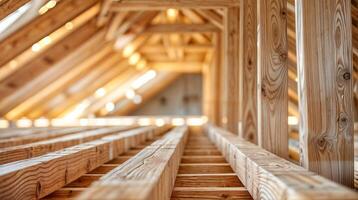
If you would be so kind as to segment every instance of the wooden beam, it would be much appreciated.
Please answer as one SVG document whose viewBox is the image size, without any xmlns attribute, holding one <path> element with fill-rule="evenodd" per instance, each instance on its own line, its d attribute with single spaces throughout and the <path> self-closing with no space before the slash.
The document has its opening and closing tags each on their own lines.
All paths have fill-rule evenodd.
<svg viewBox="0 0 358 200">
<path fill-rule="evenodd" d="M 38 17 L 29 23 L 18 31 L 6 38 L 0 42 L 0 56 L 1 58 L 0 63 L 0 67 L 12 60 L 13 58 L 27 49 L 31 48 L 33 44 L 41 40 L 60 27 L 97 3 L 100 0 L 89 0 L 84 2 L 81 0 L 75 0 L 71 1 L 60 1 L 54 8 L 50 10 L 46 13 Z"/>
<path fill-rule="evenodd" d="M 199 62 L 150 62 L 152 63 L 148 63 L 148 66 L 159 71 L 180 72 L 181 73 L 201 73 L 203 68 L 203 63 Z"/>
<path fill-rule="evenodd" d="M 222 68 L 222 78 L 221 82 L 223 83 L 221 88 L 223 97 L 221 102 L 222 108 L 222 117 L 223 127 L 232 132 L 238 134 L 239 114 L 239 29 L 240 25 L 239 18 L 239 8 L 235 7 L 236 8 L 230 8 L 225 10 L 224 23 L 224 28 L 222 36 L 223 38 L 223 58 L 224 64 Z"/>
<path fill-rule="evenodd" d="M 133 199 L 142 200 L 149 199 L 164 200 L 169 199 L 171 195 L 180 161 L 188 135 L 188 127 L 177 127 L 155 142 L 144 149 L 136 155 L 115 169 L 98 181 L 92 184 L 90 188 L 83 192 L 78 199 Z"/>
<path fill-rule="evenodd" d="M 205 9 L 222 8 L 239 6 L 239 0 L 219 0 L 221 1 L 213 0 L 207 0 L 203 1 L 199 0 L 145 0 L 147 1 L 139 0 L 123 0 L 117 1 L 112 3 L 111 11 L 115 11 L 132 10 L 136 11 L 139 10 L 160 10 L 172 8 L 186 8 Z"/>
<path fill-rule="evenodd" d="M 92 19 L 89 23 L 87 23 L 74 32 L 67 36 L 61 42 L 44 52 L 35 59 L 28 63 L 18 71 L 7 78 L 1 83 L 4 87 L 0 89 L 0 103 L 0 114 L 4 115 L 17 105 L 33 94 L 47 85 L 53 79 L 50 79 L 48 74 L 54 71 L 58 70 L 63 72 L 70 67 L 61 65 L 65 62 L 68 63 L 73 53 L 78 51 L 88 45 L 87 41 L 89 42 L 103 36 L 100 30 L 96 25 L 96 20 Z M 61 75 L 60 73 L 54 75 L 55 77 Z M 101 43 L 101 42 L 97 43 L 98 47 Z M 88 48 L 86 52 L 89 52 Z"/>
<path fill-rule="evenodd" d="M 185 52 L 194 53 L 201 52 L 212 51 L 213 49 L 213 45 L 207 44 L 203 45 L 197 44 L 189 44 L 187 45 L 172 45 L 173 48 L 177 49 L 181 49 L 185 51 Z M 161 53 L 165 52 L 165 48 L 161 45 L 145 45 L 138 50 L 143 53 L 161 52 Z"/>
<path fill-rule="evenodd" d="M 300 140 L 301 164 L 308 169 L 337 182 L 353 188 L 354 155 L 353 150 L 353 113 L 352 109 L 353 103 L 352 85 L 353 81 L 352 75 L 353 71 L 352 66 L 351 4 L 350 0 L 334 1 L 317 1 L 304 0 L 296 2 L 297 24 L 297 39 L 299 79 L 300 117 L 301 117 L 300 130 L 301 137 Z"/>
<path fill-rule="evenodd" d="M 0 3 L 0 20 L 1 20 L 18 9 L 19 8 L 29 2 L 31 0 L 1 0 Z"/>
<path fill-rule="evenodd" d="M 210 10 L 199 9 L 195 11 L 197 12 L 205 18 L 210 22 L 221 30 L 223 30 L 224 26 L 223 28 L 223 20 L 221 16 L 215 12 L 211 10 Z"/>
<path fill-rule="evenodd" d="M 288 158 L 288 98 L 287 91 L 288 87 L 287 58 L 288 51 L 287 44 L 287 0 L 268 0 L 266 1 L 258 1 L 258 22 L 259 26 L 258 35 L 258 118 L 258 144 L 271 152 L 284 158 Z"/>
<path fill-rule="evenodd" d="M 24 199 L 28 198 L 35 199 L 39 199 L 57 190 L 103 164 L 111 160 L 118 155 L 125 152 L 148 139 L 152 139 L 156 135 L 160 134 L 167 131 L 169 127 L 165 126 L 160 128 L 150 127 L 145 127 L 136 129 L 118 134 L 114 134 L 94 141 L 82 144 L 38 157 L 8 164 L 0 166 L 0 196 L 1 199 Z"/>
<path fill-rule="evenodd" d="M 156 24 L 148 27 L 145 31 L 146 34 L 165 33 L 197 33 L 214 32 L 218 32 L 219 30 L 217 27 L 211 24 Z"/>
<path fill-rule="evenodd" d="M 106 128 L 94 130 L 86 131 L 74 134 L 64 136 L 43 141 L 11 147 L 3 148 L 0 151 L 0 164 L 4 164 L 16 161 L 30 158 L 43 155 L 48 153 L 68 147 L 80 144 L 86 142 L 98 139 L 105 136 L 127 130 L 132 127 L 115 127 L 113 128 Z"/>
<path fill-rule="evenodd" d="M 257 144 L 257 75 L 257 0 L 242 0 L 240 4 L 240 69 L 242 70 L 241 83 L 242 85 L 240 97 L 241 99 L 240 107 L 239 112 L 240 110 L 241 127 L 242 129 L 239 133 L 241 137 L 253 143 Z"/>
<path fill-rule="evenodd" d="M 277 156 L 256 145 L 236 136 L 236 135 L 214 126 L 208 125 L 205 130 L 212 142 L 217 146 L 238 176 L 249 192 L 253 199 L 283 199 L 287 200 L 306 199 L 324 199 L 329 200 L 342 199 L 348 199 L 352 200 L 358 198 L 358 193 L 350 189 L 311 172 L 306 169 Z"/>
<path fill-rule="evenodd" d="M 93 129 L 95 128 L 83 127 L 73 127 L 75 128 L 62 129 L 58 130 L 58 129 L 46 131 L 47 132 L 42 132 L 35 134 L 26 135 L 18 137 L 14 137 L 6 139 L 1 139 L 0 142 L 0 148 L 4 148 L 9 147 L 22 145 L 30 143 L 38 142 L 39 141 L 46 140 L 59 137 L 66 135 L 72 134 L 83 131 Z"/>
</svg>

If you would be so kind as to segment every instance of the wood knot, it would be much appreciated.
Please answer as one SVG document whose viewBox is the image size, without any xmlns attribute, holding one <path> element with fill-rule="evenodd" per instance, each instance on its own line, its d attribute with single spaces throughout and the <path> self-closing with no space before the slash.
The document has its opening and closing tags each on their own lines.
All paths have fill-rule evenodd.
<svg viewBox="0 0 358 200">
<path fill-rule="evenodd" d="M 282 18 L 286 18 L 287 17 L 287 13 L 286 10 L 282 10 L 281 12 L 281 16 Z"/>
<path fill-rule="evenodd" d="M 325 149 L 327 145 L 327 141 L 326 137 L 328 137 L 324 134 L 320 136 L 317 138 L 317 144 L 319 148 L 323 150 Z"/>
<path fill-rule="evenodd" d="M 36 196 L 38 200 L 40 197 L 41 192 L 42 188 L 42 185 L 40 181 L 38 181 L 36 185 Z"/>
<path fill-rule="evenodd" d="M 351 78 L 351 74 L 349 72 L 345 72 L 343 75 L 343 79 L 346 80 L 350 80 Z"/>
<path fill-rule="evenodd" d="M 249 66 L 250 65 L 252 65 L 252 60 L 250 58 L 248 61 Z"/>
<path fill-rule="evenodd" d="M 280 56 L 281 61 L 286 61 L 288 56 L 287 57 L 287 53 L 281 53 Z"/>
<path fill-rule="evenodd" d="M 264 85 L 262 85 L 261 90 L 262 96 L 266 97 L 267 96 L 266 91 L 266 89 Z"/>
</svg>

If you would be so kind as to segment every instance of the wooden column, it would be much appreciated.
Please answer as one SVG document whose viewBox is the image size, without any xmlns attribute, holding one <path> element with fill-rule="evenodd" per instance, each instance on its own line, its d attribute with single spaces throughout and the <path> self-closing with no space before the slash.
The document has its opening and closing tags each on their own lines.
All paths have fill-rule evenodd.
<svg viewBox="0 0 358 200">
<path fill-rule="evenodd" d="M 287 92 L 288 88 L 288 81 L 287 56 L 288 52 L 287 41 L 287 0 L 266 0 L 264 1 L 258 1 L 258 21 L 259 25 L 258 36 L 258 107 L 258 144 L 264 148 L 284 158 L 288 158 L 288 96 Z"/>
<path fill-rule="evenodd" d="M 225 9 L 224 21 L 223 40 L 223 56 L 222 83 L 222 101 L 221 103 L 222 107 L 221 114 L 222 114 L 221 118 L 222 126 L 231 132 L 238 134 L 239 110 L 239 56 L 239 7 L 232 7 Z"/>
<path fill-rule="evenodd" d="M 257 0 L 240 0 L 240 47 L 239 51 L 240 57 L 240 68 L 242 71 L 242 76 L 240 76 L 242 88 L 240 88 L 240 117 L 242 124 L 242 131 L 240 131 L 240 137 L 245 139 L 256 144 L 257 142 L 257 13 Z"/>
<path fill-rule="evenodd" d="M 353 148 L 352 83 L 352 58 L 351 5 L 350 0 L 327 0 L 323 1 L 301 0 L 296 2 L 296 19 L 298 64 L 300 108 L 300 130 L 301 136 L 300 140 L 301 164 L 308 169 L 328 178 L 348 186 L 353 187 L 353 181 L 354 155 Z"/>
</svg>

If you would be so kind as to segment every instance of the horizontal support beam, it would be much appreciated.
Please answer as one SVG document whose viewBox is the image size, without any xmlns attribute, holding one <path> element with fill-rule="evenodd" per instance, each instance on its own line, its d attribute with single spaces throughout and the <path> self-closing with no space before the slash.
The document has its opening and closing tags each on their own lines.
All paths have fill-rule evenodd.
<svg viewBox="0 0 358 200">
<path fill-rule="evenodd" d="M 210 9 L 230 7 L 235 7 L 239 6 L 239 0 L 204 0 L 206 1 L 198 0 L 119 0 L 115 0 L 111 6 L 110 11 L 116 11 L 131 10 L 135 11 L 142 10 L 161 10 L 171 8 L 182 8 L 203 9 Z"/>
<path fill-rule="evenodd" d="M 231 133 L 211 125 L 207 125 L 206 131 L 210 138 L 224 155 L 242 182 L 246 187 L 254 199 L 261 199 L 265 197 L 272 199 L 283 199 L 287 200 L 294 199 L 324 199 L 328 200 L 339 199 L 358 199 L 358 194 L 348 188 L 329 180 L 275 155 L 263 149 L 258 146 L 246 141 Z"/>
<path fill-rule="evenodd" d="M 213 32 L 217 32 L 221 30 L 214 25 L 212 24 L 155 24 L 157 25 L 152 25 L 145 29 L 144 33 L 150 34 L 161 33 L 198 33 Z"/>
<path fill-rule="evenodd" d="M 213 50 L 213 45 L 199 45 L 193 44 L 195 45 L 174 45 L 170 46 L 170 48 L 183 50 L 187 52 L 204 52 Z M 138 50 L 142 53 L 152 53 L 154 52 L 159 53 L 157 52 L 165 53 L 166 51 L 165 47 L 162 45 L 145 45 Z"/>
<path fill-rule="evenodd" d="M 181 72 L 182 73 L 202 73 L 203 63 L 199 62 L 151 62 L 153 63 L 148 63 L 148 67 L 149 66 L 154 69 L 160 71 Z"/>
<path fill-rule="evenodd" d="M 0 164 L 3 164 L 25 159 L 28 159 L 34 157 L 39 156 L 58 150 L 83 143 L 98 139 L 104 137 L 108 135 L 113 134 L 130 129 L 130 127 L 113 127 L 111 128 L 104 128 L 95 130 L 87 131 L 82 132 L 65 136 L 44 141 L 17 146 L 12 147 L 4 148 L 0 150 Z"/>
<path fill-rule="evenodd" d="M 170 199 L 176 176 L 180 161 L 188 135 L 188 128 L 185 126 L 176 128 L 163 137 L 147 147 L 130 159 L 118 167 L 113 170 L 99 181 L 92 184 L 92 186 L 80 195 L 79 199 L 135 199 L 139 200 L 152 199 L 161 200 Z"/>
<path fill-rule="evenodd" d="M 8 164 L 0 166 L 0 199 L 39 199 L 59 189 L 69 183 L 75 180 L 105 163 L 111 160 L 118 155 L 125 152 L 148 139 L 151 139 L 158 135 L 162 134 L 168 130 L 168 126 L 157 128 L 150 126 L 136 129 L 118 134 L 111 135 L 94 141 L 82 144 L 38 157 Z"/>
</svg>

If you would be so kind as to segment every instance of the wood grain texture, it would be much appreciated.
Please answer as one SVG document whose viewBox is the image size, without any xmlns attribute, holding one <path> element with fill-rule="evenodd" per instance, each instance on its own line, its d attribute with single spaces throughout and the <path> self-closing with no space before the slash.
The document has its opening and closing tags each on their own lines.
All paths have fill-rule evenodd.
<svg viewBox="0 0 358 200">
<path fill-rule="evenodd" d="M 152 139 L 156 135 L 168 130 L 168 126 L 158 128 L 152 127 L 145 127 L 132 130 L 118 134 L 114 134 L 91 142 L 85 143 L 41 156 L 36 158 L 29 159 L 3 165 L 0 166 L 0 199 L 36 199 L 44 197 L 52 192 L 57 190 L 103 164 L 111 160 L 118 155 L 143 142 L 148 139 Z"/>
<path fill-rule="evenodd" d="M 17 146 L 4 148 L 0 149 L 0 164 L 3 164 L 34 157 L 46 154 L 55 151 L 68 147 L 80 144 L 86 142 L 98 139 L 102 137 L 106 136 L 123 131 L 128 130 L 128 128 L 120 127 L 113 127 L 111 128 L 104 128 L 90 131 L 86 131 L 74 134 L 64 136 L 43 141 Z"/>
<path fill-rule="evenodd" d="M 242 71 L 241 81 L 240 102 L 240 110 L 241 127 L 242 129 L 239 133 L 241 137 L 253 143 L 257 144 L 257 13 L 257 0 L 242 0 L 240 3 L 240 47 L 239 51 L 240 55 L 240 68 Z"/>
<path fill-rule="evenodd" d="M 287 59 L 288 50 L 287 45 L 287 0 L 268 0 L 266 1 L 258 1 L 258 22 L 259 26 L 258 35 L 258 98 L 258 144 L 262 147 L 284 158 L 288 158 L 288 96 L 287 92 L 288 88 Z"/>
<path fill-rule="evenodd" d="M 69 21 L 73 19 L 84 11 L 92 6 L 100 0 L 90 0 L 86 1 L 78 0 L 74 0 L 72 1 L 60 1 L 54 8 L 50 10 L 45 14 L 38 17 L 22 28 L 18 31 L 6 38 L 0 42 L 0 57 L 2 58 L 0 61 L 0 67 L 11 60 L 16 56 L 32 46 L 32 45 L 48 35 Z M 13 0 L 11 0 L 11 2 L 16 2 Z"/>
<path fill-rule="evenodd" d="M 198 9 L 205 8 L 211 8 L 209 9 L 216 8 L 221 8 L 238 6 L 239 4 L 239 0 L 219 0 L 221 1 L 213 0 L 204 0 L 206 1 L 198 0 L 120 0 L 122 1 L 117 1 L 112 3 L 111 9 L 112 11 L 135 10 L 153 10 L 173 8 L 194 8 Z"/>
<path fill-rule="evenodd" d="M 214 126 L 208 125 L 206 128 L 210 139 L 215 143 L 224 156 L 254 199 L 283 199 L 287 200 L 294 199 L 298 199 L 302 200 L 309 199 L 358 199 L 358 193 L 348 188 L 329 180 L 292 163 L 269 152 L 258 146 L 244 140 L 229 132 Z"/>
<path fill-rule="evenodd" d="M 90 188 L 80 195 L 79 199 L 144 199 L 155 199 L 160 200 L 169 199 L 174 184 L 177 171 L 179 166 L 180 158 L 182 154 L 187 137 L 188 128 L 183 126 L 176 128 L 155 142 L 144 149 L 138 154 L 127 161 L 93 184 L 92 184 Z"/>
<path fill-rule="evenodd" d="M 353 151 L 353 116 L 352 105 L 353 101 L 352 86 L 352 46 L 351 23 L 351 5 L 349 0 L 330 1 L 315 1 L 303 0 L 296 2 L 297 24 L 297 43 L 299 78 L 300 114 L 301 121 L 300 126 L 300 130 L 301 136 L 300 140 L 301 164 L 306 168 L 330 179 L 350 187 L 353 187 L 354 156 Z"/>
<path fill-rule="evenodd" d="M 12 13 L 25 4 L 31 0 L 1 0 L 0 3 L 0 20 L 1 20 L 7 16 Z"/>
<path fill-rule="evenodd" d="M 229 8 L 225 10 L 224 22 L 223 39 L 223 63 L 221 79 L 222 83 L 221 90 L 223 96 L 221 100 L 222 123 L 225 128 L 231 132 L 238 133 L 239 115 L 239 24 L 239 7 Z"/>
</svg>

